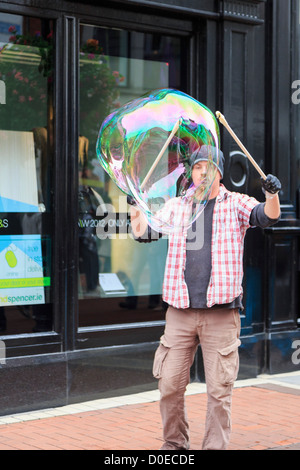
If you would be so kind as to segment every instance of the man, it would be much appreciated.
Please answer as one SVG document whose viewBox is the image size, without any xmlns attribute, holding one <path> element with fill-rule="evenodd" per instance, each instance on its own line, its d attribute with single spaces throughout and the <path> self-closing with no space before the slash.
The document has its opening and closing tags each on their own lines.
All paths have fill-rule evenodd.
<svg viewBox="0 0 300 470">
<path fill-rule="evenodd" d="M 267 227 L 277 222 L 280 216 L 280 206 L 278 193 L 281 188 L 280 181 L 270 174 L 262 184 L 266 199 L 266 203 L 260 203 L 254 198 L 238 193 L 229 192 L 220 182 L 223 176 L 224 166 L 224 154 L 212 147 L 202 146 L 191 155 L 190 163 L 193 183 L 196 187 L 206 175 L 210 154 L 218 170 L 212 184 L 209 200 L 205 207 L 201 224 L 196 222 L 196 239 L 198 230 L 204 230 L 204 239 L 198 249 L 188 249 L 187 240 L 192 234 L 177 233 L 169 236 L 170 240 L 166 264 L 163 291 L 163 300 L 169 305 L 166 315 L 165 330 L 154 358 L 153 371 L 154 376 L 159 379 L 159 387 L 161 394 L 160 405 L 163 427 L 164 444 L 162 450 L 189 449 L 189 429 L 186 414 L 184 396 L 190 377 L 190 370 L 199 342 L 202 349 L 208 398 L 205 434 L 202 448 L 206 450 L 225 450 L 229 442 L 231 427 L 231 402 L 233 385 L 238 373 L 239 363 L 238 348 L 240 344 L 240 318 L 239 311 L 242 307 L 243 249 L 246 230 L 251 226 Z M 136 237 L 141 237 L 147 230 L 147 220 L 137 208 L 132 205 L 131 210 L 132 231 Z"/>
</svg>

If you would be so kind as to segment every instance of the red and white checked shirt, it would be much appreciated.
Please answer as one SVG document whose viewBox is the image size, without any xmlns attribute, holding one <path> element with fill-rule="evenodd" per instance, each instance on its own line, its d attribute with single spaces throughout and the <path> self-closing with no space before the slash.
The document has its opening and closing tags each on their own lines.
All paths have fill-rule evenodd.
<svg viewBox="0 0 300 470">
<path fill-rule="evenodd" d="M 210 280 L 207 292 L 207 306 L 211 307 L 216 304 L 223 304 L 230 303 L 242 293 L 244 238 L 247 230 L 250 226 L 250 216 L 253 209 L 259 203 L 256 199 L 243 194 L 230 192 L 221 183 L 219 194 L 216 199 L 213 216 L 211 253 L 212 259 L 212 268 Z M 189 307 L 189 299 L 188 290 L 185 279 L 186 245 L 187 231 L 169 234 L 169 248 L 166 263 L 163 287 L 163 300 L 174 307 L 184 309 Z M 175 198 L 172 207 L 178 225 L 186 213 L 187 207 L 179 202 L 179 198 Z"/>
</svg>

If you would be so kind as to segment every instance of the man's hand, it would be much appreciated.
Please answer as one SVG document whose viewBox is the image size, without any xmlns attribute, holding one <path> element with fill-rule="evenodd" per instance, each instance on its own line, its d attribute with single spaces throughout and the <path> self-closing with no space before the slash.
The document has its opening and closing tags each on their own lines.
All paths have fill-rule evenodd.
<svg viewBox="0 0 300 470">
<path fill-rule="evenodd" d="M 281 184 L 279 180 L 276 176 L 269 174 L 268 174 L 265 180 L 262 178 L 261 177 L 263 193 L 264 192 L 266 192 L 272 194 L 277 194 L 281 189 Z"/>
<path fill-rule="evenodd" d="M 281 189 L 281 184 L 278 178 L 270 174 L 268 174 L 265 180 L 261 179 L 262 181 L 262 189 L 265 194 L 266 200 L 264 211 L 267 216 L 272 219 L 278 219 L 280 216 L 280 203 L 278 193 Z"/>
<path fill-rule="evenodd" d="M 148 222 L 145 215 L 142 212 L 137 206 L 138 205 L 132 205 L 131 203 L 130 208 L 130 212 L 131 226 L 134 236 L 138 238 L 143 237 L 145 233 L 148 228 Z"/>
</svg>

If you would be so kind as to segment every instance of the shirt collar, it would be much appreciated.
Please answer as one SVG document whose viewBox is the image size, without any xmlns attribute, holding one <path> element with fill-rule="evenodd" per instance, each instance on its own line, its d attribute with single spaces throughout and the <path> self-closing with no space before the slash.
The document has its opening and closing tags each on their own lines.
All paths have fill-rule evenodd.
<svg viewBox="0 0 300 470">
<path fill-rule="evenodd" d="M 217 202 L 221 202 L 223 200 L 227 199 L 230 193 L 221 182 L 220 186 L 219 193 L 216 199 Z"/>
</svg>

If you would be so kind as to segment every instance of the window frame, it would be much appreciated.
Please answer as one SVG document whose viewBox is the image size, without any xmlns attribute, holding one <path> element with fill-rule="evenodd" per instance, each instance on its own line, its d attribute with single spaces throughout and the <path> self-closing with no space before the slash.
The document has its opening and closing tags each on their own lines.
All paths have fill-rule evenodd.
<svg viewBox="0 0 300 470">
<path fill-rule="evenodd" d="M 57 254 L 57 245 L 56 241 L 57 233 L 57 225 L 54 221 L 54 229 L 52 233 L 51 241 L 52 249 L 51 270 L 53 309 L 53 327 L 52 331 L 3 335 L 0 336 L 5 345 L 6 353 L 6 358 L 60 352 L 62 340 L 60 316 L 55 306 L 54 300 L 57 294 L 59 283 L 59 275 L 56 264 Z M 0 3 L 0 12 L 22 16 L 33 17 L 53 21 L 54 29 L 54 43 L 58 44 L 59 31 L 57 27 L 57 23 L 60 16 L 59 12 L 36 8 L 33 9 L 29 7 L 18 5 L 10 5 L 8 9 L 6 4 Z M 52 176 L 52 181 L 53 199 L 52 204 L 53 220 L 55 221 L 56 208 L 58 207 L 56 190 L 57 186 L 56 181 L 57 160 L 56 123 L 56 119 L 54 119 L 54 135 L 53 158 L 54 170 Z M 58 63 L 59 53 L 58 48 L 55 47 L 54 84 L 53 98 L 54 102 L 54 108 L 56 111 L 56 86 L 58 75 L 58 67 L 55 65 Z"/>
</svg>

